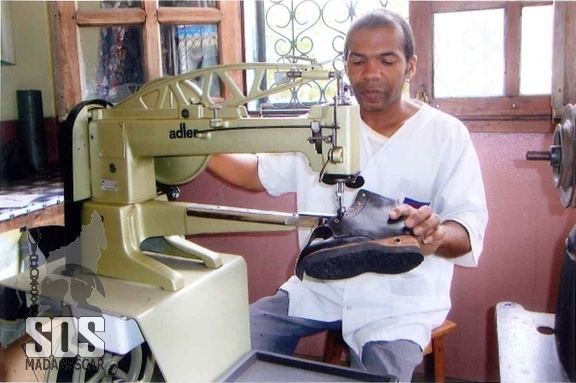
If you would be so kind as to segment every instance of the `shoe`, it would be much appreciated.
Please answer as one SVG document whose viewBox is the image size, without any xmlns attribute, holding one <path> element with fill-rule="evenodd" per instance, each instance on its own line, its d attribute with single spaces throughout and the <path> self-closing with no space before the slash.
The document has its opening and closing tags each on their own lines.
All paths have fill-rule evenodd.
<svg viewBox="0 0 576 383">
<path fill-rule="evenodd" d="M 389 219 L 389 213 L 398 203 L 393 200 L 361 188 L 358 193 L 354 202 L 342 215 L 332 216 L 314 230 L 308 243 L 301 252 L 296 263 L 296 274 L 301 280 L 304 274 L 317 279 L 332 280 L 346 279 L 368 272 L 386 274 L 397 274 L 407 272 L 418 266 L 424 259 L 418 240 L 404 224 L 406 216 L 395 220 Z"/>
</svg>

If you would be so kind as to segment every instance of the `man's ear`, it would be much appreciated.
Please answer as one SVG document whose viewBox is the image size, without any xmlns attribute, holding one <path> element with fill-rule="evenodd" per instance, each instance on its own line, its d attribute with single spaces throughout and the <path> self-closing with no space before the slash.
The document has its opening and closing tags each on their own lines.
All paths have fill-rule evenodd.
<svg viewBox="0 0 576 383">
<path fill-rule="evenodd" d="M 416 71 L 417 57 L 415 54 L 408 62 L 407 65 L 406 76 L 406 80 L 410 80 L 414 75 Z"/>
</svg>

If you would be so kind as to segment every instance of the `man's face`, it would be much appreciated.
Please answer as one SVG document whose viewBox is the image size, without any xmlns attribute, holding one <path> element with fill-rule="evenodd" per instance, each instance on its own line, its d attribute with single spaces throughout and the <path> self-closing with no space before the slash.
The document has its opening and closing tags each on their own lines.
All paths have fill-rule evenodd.
<svg viewBox="0 0 576 383">
<path fill-rule="evenodd" d="M 413 74 L 416 61 L 415 56 L 407 63 L 403 49 L 403 34 L 399 28 L 391 27 L 383 27 L 375 29 L 359 29 L 349 37 L 349 51 L 346 63 L 348 77 L 362 111 L 371 113 L 386 112 L 392 105 L 400 100 L 405 83 Z"/>
</svg>

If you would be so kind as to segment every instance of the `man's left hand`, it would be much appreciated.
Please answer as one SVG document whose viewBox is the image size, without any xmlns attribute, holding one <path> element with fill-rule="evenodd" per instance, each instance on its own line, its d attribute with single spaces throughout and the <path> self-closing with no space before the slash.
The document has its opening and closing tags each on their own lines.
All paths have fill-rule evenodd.
<svg viewBox="0 0 576 383">
<path fill-rule="evenodd" d="M 423 206 L 417 209 L 406 204 L 393 208 L 389 215 L 390 219 L 397 219 L 404 216 L 407 217 L 405 221 L 405 226 L 412 230 L 413 235 L 418 238 L 423 254 L 428 255 L 434 253 L 441 244 L 446 234 L 439 217 L 429 206 Z"/>
</svg>

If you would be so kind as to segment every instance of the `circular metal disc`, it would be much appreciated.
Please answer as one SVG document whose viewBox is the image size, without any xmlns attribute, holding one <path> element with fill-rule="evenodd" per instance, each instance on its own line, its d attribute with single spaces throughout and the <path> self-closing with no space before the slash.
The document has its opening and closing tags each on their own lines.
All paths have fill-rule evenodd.
<svg viewBox="0 0 576 383">
<path fill-rule="evenodd" d="M 576 139 L 575 108 L 571 105 L 567 105 L 564 111 L 562 119 L 557 129 L 560 129 L 561 160 L 558 185 L 560 194 L 561 201 L 564 207 L 576 207 L 575 194 L 576 166 L 575 165 Z"/>
<path fill-rule="evenodd" d="M 155 167 L 155 173 L 157 181 L 169 185 L 180 185 L 188 182 L 193 179 L 207 167 L 210 157 L 211 156 L 179 156 L 177 157 L 157 157 L 154 159 Z"/>
<path fill-rule="evenodd" d="M 552 171 L 553 175 L 554 188 L 559 188 L 561 183 L 562 161 L 562 124 L 557 124 L 554 131 L 553 140 L 553 146 L 560 147 L 560 160 L 558 164 L 557 164 L 551 160 L 551 164 L 553 165 Z"/>
</svg>

